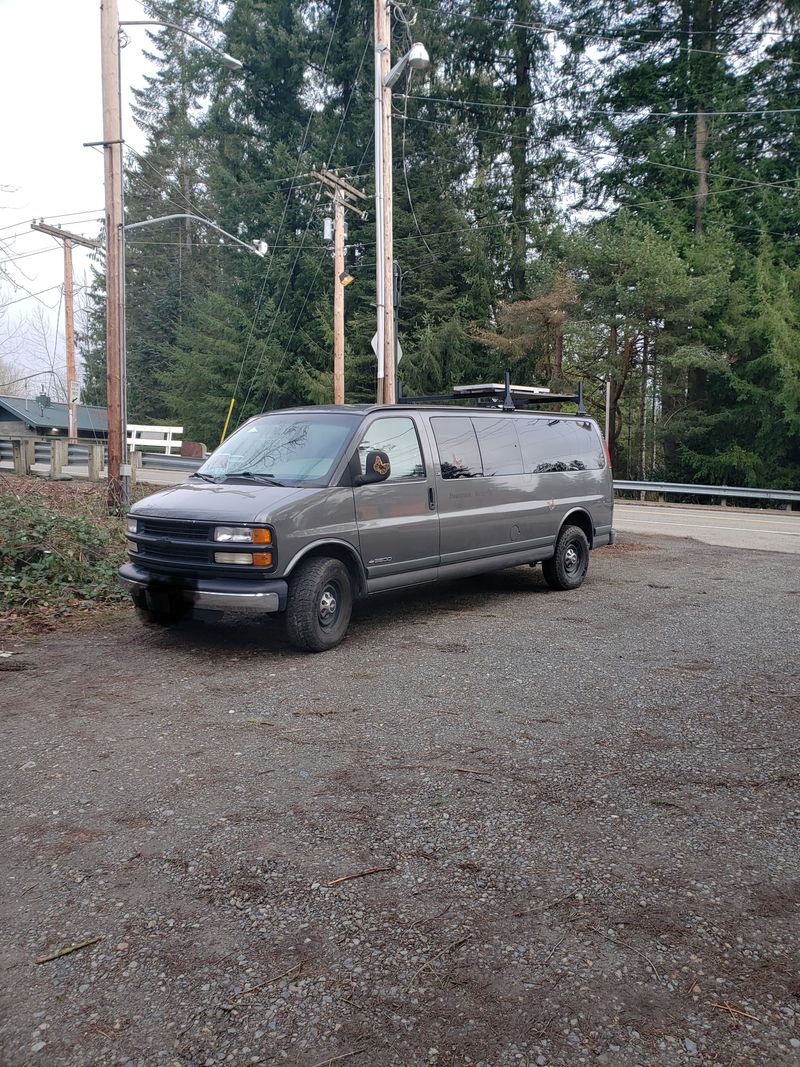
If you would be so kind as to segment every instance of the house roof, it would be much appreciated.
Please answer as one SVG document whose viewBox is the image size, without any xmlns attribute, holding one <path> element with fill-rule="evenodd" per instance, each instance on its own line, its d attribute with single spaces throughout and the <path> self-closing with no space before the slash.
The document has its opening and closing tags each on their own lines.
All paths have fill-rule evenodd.
<svg viewBox="0 0 800 1067">
<path fill-rule="evenodd" d="M 31 430 L 68 430 L 68 406 L 63 403 L 52 402 L 43 410 L 37 400 L 6 396 L 0 396 L 0 412 L 5 411 L 26 424 Z M 108 430 L 107 409 L 103 407 L 76 405 L 78 432 L 105 436 Z"/>
</svg>

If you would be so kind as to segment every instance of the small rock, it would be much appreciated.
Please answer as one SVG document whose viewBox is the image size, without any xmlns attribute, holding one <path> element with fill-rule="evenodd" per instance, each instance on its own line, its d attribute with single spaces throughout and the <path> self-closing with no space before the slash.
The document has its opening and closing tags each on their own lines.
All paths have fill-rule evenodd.
<svg viewBox="0 0 800 1067">
<path fill-rule="evenodd" d="M 696 1043 L 690 1039 L 686 1038 L 684 1040 L 684 1045 L 688 1054 L 691 1056 L 696 1056 L 698 1051 Z"/>
</svg>

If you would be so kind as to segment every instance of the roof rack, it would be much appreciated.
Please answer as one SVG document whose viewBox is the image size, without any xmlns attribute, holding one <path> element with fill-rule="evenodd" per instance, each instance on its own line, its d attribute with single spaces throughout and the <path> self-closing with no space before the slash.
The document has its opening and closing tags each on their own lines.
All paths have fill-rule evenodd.
<svg viewBox="0 0 800 1067">
<path fill-rule="evenodd" d="M 506 411 L 512 411 L 531 405 L 540 404 L 573 403 L 578 404 L 578 414 L 585 415 L 586 411 L 583 399 L 583 383 L 579 381 L 577 394 L 557 394 L 544 387 L 511 385 L 510 372 L 506 370 L 504 376 L 504 383 L 487 383 L 471 385 L 456 386 L 451 394 L 412 396 L 403 396 L 402 385 L 398 382 L 397 404 L 418 404 L 473 400 L 489 402 L 478 405 Z"/>
</svg>

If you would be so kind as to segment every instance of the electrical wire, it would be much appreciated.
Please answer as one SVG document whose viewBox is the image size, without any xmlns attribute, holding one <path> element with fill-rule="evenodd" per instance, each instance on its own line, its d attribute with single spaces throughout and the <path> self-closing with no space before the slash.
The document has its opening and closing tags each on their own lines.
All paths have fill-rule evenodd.
<svg viewBox="0 0 800 1067">
<path fill-rule="evenodd" d="M 34 293 L 26 293 L 26 295 L 4 303 L 0 304 L 0 309 L 4 309 L 17 303 L 25 301 L 33 298 L 37 298 L 42 295 L 55 289 L 62 287 L 60 283 Z M 42 300 L 42 303 L 50 310 L 54 310 L 46 304 Z"/>
<path fill-rule="evenodd" d="M 406 122 L 409 96 L 407 91 L 405 98 L 401 143 L 401 163 L 408 203 L 417 233 L 432 259 L 437 262 L 441 262 L 430 247 L 422 233 L 413 202 L 409 183 L 406 156 L 406 137 L 407 127 Z M 409 68 L 406 89 L 410 89 L 413 75 L 413 68 Z"/>
<path fill-rule="evenodd" d="M 527 23 L 505 18 L 478 15 L 471 12 L 423 7 L 418 9 L 435 14 L 440 18 L 443 13 L 465 19 L 517 29 L 525 29 L 540 33 L 552 33 L 592 41 L 601 41 L 605 43 L 619 43 L 642 47 L 660 42 L 645 42 L 633 40 L 626 36 L 580 31 L 567 27 L 554 25 Z M 684 52 L 714 56 L 729 59 L 731 53 L 680 45 Z M 670 34 L 665 33 L 663 37 L 670 38 Z M 743 36 L 739 31 L 737 38 Z"/>
<path fill-rule="evenodd" d="M 93 216 L 102 211 L 102 207 L 97 209 L 88 209 L 84 211 L 44 216 L 37 216 L 41 221 L 55 219 L 73 218 L 76 216 Z M 23 225 L 32 221 L 28 218 L 22 219 L 17 222 L 0 227 L 0 232 Z M 85 221 L 92 221 L 91 217 Z"/>
<path fill-rule="evenodd" d="M 655 117 L 672 118 L 705 116 L 709 117 L 796 114 L 800 113 L 800 108 L 787 108 L 781 109 L 715 110 L 685 111 L 647 111 L 646 117 Z M 527 106 L 489 102 L 417 95 L 411 95 L 411 99 L 440 103 L 445 103 L 456 106 L 494 109 L 506 111 L 525 112 L 533 112 L 536 104 L 554 102 L 557 98 L 543 98 L 537 101 L 531 106 Z M 638 117 L 645 108 L 624 111 L 583 108 L 581 113 L 597 115 L 604 117 Z"/>
<path fill-rule="evenodd" d="M 257 302 L 231 400 L 235 400 L 252 340 L 258 315 L 260 311 L 274 259 L 274 251 L 271 253 Z M 299 151 L 295 173 L 288 191 L 275 240 L 279 240 L 284 224 L 295 183 L 297 179 L 310 128 L 315 112 L 311 110 L 308 117 Z M 241 417 L 251 394 L 255 378 L 260 371 L 268 341 L 271 336 L 275 321 L 282 305 L 292 272 L 290 272 L 276 315 L 273 321 L 257 365 L 256 373 L 251 380 L 244 400 L 240 408 L 236 424 L 237 428 L 241 421 Z M 324 77 L 343 0 L 338 0 L 337 6 L 319 78 Z M 308 224 L 303 235 L 303 240 L 308 230 Z M 302 248 L 302 242 L 295 263 Z M 318 201 L 320 193 L 316 194 Z"/>
<path fill-rule="evenodd" d="M 357 90 L 359 78 L 371 44 L 367 38 L 357 72 L 335 136 L 327 157 L 326 168 L 329 168 L 351 106 L 352 101 Z M 295 268 L 303 249 L 306 237 L 322 194 L 322 188 L 320 187 L 315 198 L 311 213 L 308 220 L 295 258 L 286 280 L 278 308 L 278 314 L 282 306 Z M 288 350 L 284 347 L 284 354 L 276 370 L 262 406 L 262 412 L 268 403 L 279 373 L 288 355 Z M 265 341 L 256 371 L 251 381 L 251 388 L 259 372 L 267 350 L 267 346 L 274 330 L 274 326 L 277 321 L 277 312 Z M 312 283 L 306 295 L 303 305 L 303 310 L 306 305 L 314 283 Z M 242 413 L 247 401 L 242 406 Z M 296 323 L 291 335 L 293 336 Z M 365 157 L 362 155 L 362 164 Z"/>
</svg>

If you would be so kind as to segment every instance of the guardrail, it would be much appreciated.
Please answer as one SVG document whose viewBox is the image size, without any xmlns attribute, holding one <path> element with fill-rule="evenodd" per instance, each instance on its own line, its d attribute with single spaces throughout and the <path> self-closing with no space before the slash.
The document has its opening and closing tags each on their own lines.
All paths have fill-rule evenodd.
<svg viewBox="0 0 800 1067">
<path fill-rule="evenodd" d="M 733 498 L 767 500 L 774 500 L 792 503 L 800 503 L 800 492 L 796 491 L 729 486 L 716 486 L 659 482 L 650 482 L 626 480 L 613 480 L 614 491 L 650 492 L 666 495 L 697 496 L 709 496 L 718 497 L 723 500 Z"/>
<path fill-rule="evenodd" d="M 730 486 L 718 486 L 630 480 L 614 480 L 613 485 L 615 492 L 655 493 L 661 495 L 715 497 L 723 501 L 730 499 L 744 499 L 778 501 L 788 504 L 800 504 L 800 491 Z M 135 452 L 135 463 L 143 468 L 192 472 L 197 470 L 206 460 L 151 452 Z M 88 444 L 68 444 L 66 465 L 88 466 L 90 448 Z M 56 439 L 36 439 L 34 447 L 36 464 L 49 465 L 51 460 L 51 441 Z M 13 463 L 13 447 L 11 438 L 0 438 L 0 462 Z"/>
</svg>

